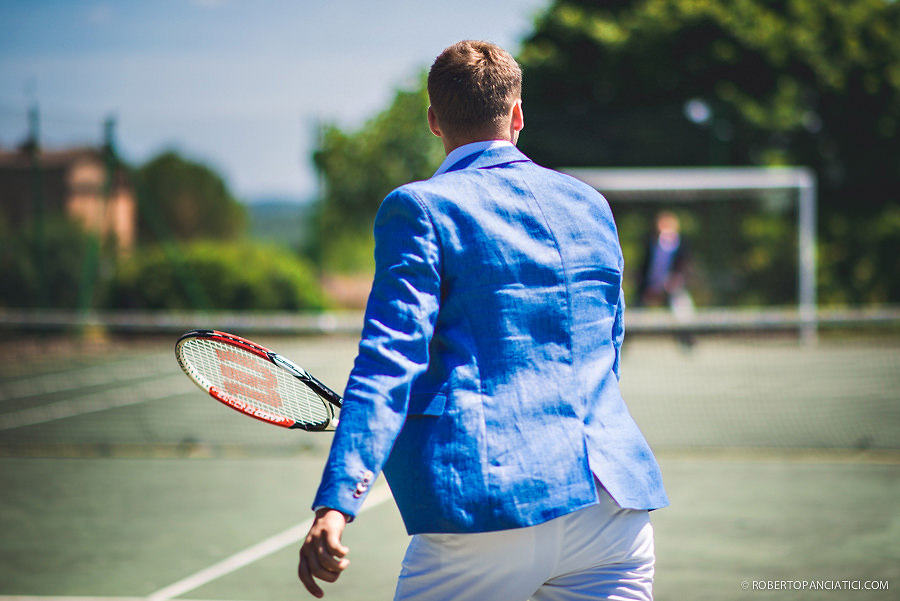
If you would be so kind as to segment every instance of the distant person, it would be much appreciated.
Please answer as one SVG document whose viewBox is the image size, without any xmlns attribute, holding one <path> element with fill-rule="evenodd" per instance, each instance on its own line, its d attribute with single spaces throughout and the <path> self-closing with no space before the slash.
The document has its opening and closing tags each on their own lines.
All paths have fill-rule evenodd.
<svg viewBox="0 0 900 601">
<path fill-rule="evenodd" d="M 340 422 L 314 503 L 315 520 L 300 550 L 299 578 L 313 596 L 324 595 L 316 579 L 334 583 L 349 563 L 340 537 L 383 469 L 411 539 L 396 587 L 395 600 L 484 601 L 651 600 L 655 546 L 648 511 L 668 504 L 656 459 L 625 406 L 618 384 L 623 329 L 622 256 L 611 211 L 603 196 L 580 181 L 536 165 L 514 147 L 524 125 L 520 68 L 507 52 L 490 43 L 465 41 L 447 48 L 435 59 L 428 76 L 430 130 L 441 139 L 448 157 L 432 178 L 399 187 L 384 199 L 375 221 L 375 272 L 357 357 L 346 390 Z"/>
<path fill-rule="evenodd" d="M 688 245 L 682 236 L 679 219 L 673 212 L 663 211 L 657 215 L 653 232 L 647 241 L 644 258 L 641 268 L 638 290 L 639 299 L 637 305 L 642 307 L 669 306 L 678 318 L 685 319 L 693 314 L 693 301 L 686 287 L 690 257 Z"/>
</svg>

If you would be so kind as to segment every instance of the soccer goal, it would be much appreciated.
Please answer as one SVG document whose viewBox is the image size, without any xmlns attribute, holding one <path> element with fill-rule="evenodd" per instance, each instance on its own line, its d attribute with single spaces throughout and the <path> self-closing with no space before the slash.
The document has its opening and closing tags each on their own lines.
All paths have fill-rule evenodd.
<svg viewBox="0 0 900 601">
<path fill-rule="evenodd" d="M 620 214 L 637 205 L 674 208 L 689 215 L 700 212 L 725 214 L 718 222 L 705 221 L 701 228 L 722 231 L 711 233 L 728 239 L 727 222 L 741 221 L 744 215 L 775 214 L 774 221 L 782 229 L 795 222 L 789 251 L 796 254 L 796 260 L 789 256 L 783 263 L 789 263 L 796 281 L 792 296 L 796 304 L 796 316 L 784 318 L 794 320 L 804 342 L 814 342 L 817 330 L 816 301 L 816 217 L 817 195 L 815 174 L 811 169 L 800 167 L 759 168 L 755 167 L 731 168 L 568 168 L 563 171 L 583 181 L 604 194 L 611 203 L 618 223 Z M 739 203 L 744 203 L 744 214 L 730 209 Z M 728 246 L 731 242 L 726 239 L 722 246 Z M 707 249 L 707 255 L 717 254 Z"/>
</svg>

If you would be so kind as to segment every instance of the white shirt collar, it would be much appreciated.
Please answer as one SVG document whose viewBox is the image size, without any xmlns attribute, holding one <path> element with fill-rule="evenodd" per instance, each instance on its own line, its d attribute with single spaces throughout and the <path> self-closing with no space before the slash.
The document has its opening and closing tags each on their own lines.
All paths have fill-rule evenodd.
<svg viewBox="0 0 900 601">
<path fill-rule="evenodd" d="M 504 146 L 515 146 L 507 140 L 490 140 L 488 141 L 482 141 L 466 144 L 457 148 L 450 152 L 434 174 L 434 176 L 444 173 L 460 160 L 472 154 Z"/>
</svg>

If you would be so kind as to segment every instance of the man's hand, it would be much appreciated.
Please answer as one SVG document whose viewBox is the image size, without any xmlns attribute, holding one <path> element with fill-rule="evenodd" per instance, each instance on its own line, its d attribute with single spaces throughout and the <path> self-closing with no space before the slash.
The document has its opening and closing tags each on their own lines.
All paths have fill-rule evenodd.
<svg viewBox="0 0 900 601">
<path fill-rule="evenodd" d="M 345 515 L 337 510 L 323 508 L 316 511 L 316 517 L 300 550 L 298 573 L 299 578 L 309 592 L 319 599 L 325 594 L 314 578 L 327 582 L 335 582 L 350 562 L 345 557 L 350 550 L 341 544 L 341 536 L 347 522 Z"/>
</svg>

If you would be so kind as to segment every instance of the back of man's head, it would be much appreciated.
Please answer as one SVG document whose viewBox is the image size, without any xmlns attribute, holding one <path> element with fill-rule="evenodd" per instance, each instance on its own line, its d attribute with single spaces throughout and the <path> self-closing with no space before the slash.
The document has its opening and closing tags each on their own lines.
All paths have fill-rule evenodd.
<svg viewBox="0 0 900 601">
<path fill-rule="evenodd" d="M 471 136 L 498 128 L 509 115 L 511 107 L 521 96 L 522 74 L 520 67 L 512 56 L 497 45 L 487 42 L 466 40 L 457 43 L 444 50 L 435 60 L 429 72 L 427 86 L 432 109 L 442 129 L 455 136 L 462 137 Z"/>
</svg>

